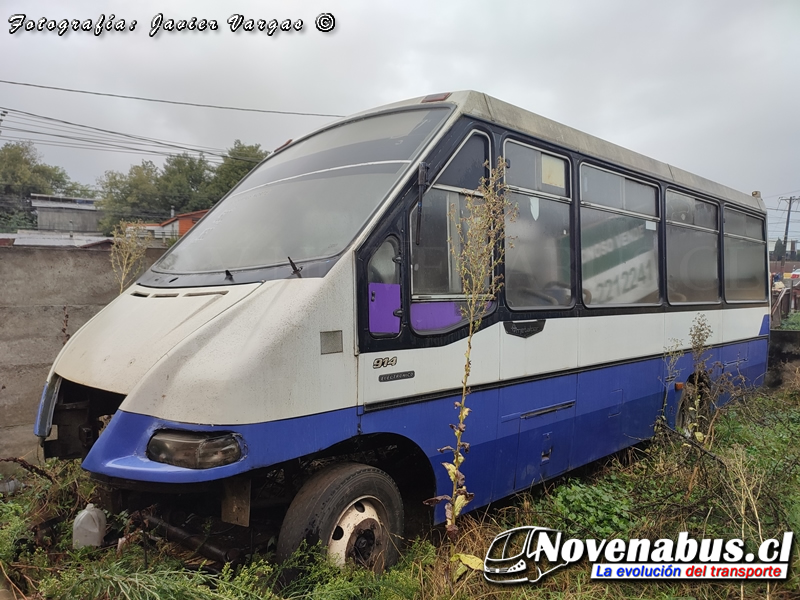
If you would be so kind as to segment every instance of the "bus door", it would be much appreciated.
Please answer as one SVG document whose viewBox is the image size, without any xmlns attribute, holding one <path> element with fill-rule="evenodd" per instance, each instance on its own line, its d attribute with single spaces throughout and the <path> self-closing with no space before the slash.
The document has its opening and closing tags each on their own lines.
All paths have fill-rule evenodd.
<svg viewBox="0 0 800 600">
<path fill-rule="evenodd" d="M 576 400 L 576 375 L 558 375 L 576 368 L 578 363 L 578 324 L 572 310 L 575 304 L 573 289 L 572 258 L 571 194 L 569 188 L 569 164 L 567 159 L 509 139 L 505 144 L 507 198 L 515 209 L 516 218 L 507 220 L 504 264 L 505 300 L 512 314 L 512 320 L 503 323 L 500 342 L 500 378 L 509 384 L 501 389 L 500 416 L 503 428 L 516 430 L 518 438 L 514 489 L 520 489 L 569 470 Z"/>
<path fill-rule="evenodd" d="M 418 191 L 414 188 L 402 199 L 402 213 L 387 217 L 393 224 L 370 245 L 363 248 L 359 259 L 362 279 L 360 298 L 360 322 L 362 346 L 359 357 L 359 402 L 362 412 L 362 431 L 396 431 L 416 441 L 437 465 L 440 461 L 437 449 L 452 443 L 450 425 L 458 419 L 453 403 L 460 399 L 465 360 L 467 322 L 462 313 L 465 300 L 460 274 L 450 244 L 458 239 L 459 216 L 465 212 L 466 190 L 477 190 L 480 178 L 488 175 L 484 164 L 490 159 L 490 138 L 482 132 L 469 131 L 438 173 L 431 173 L 432 185 L 423 193 L 420 211 Z M 464 469 L 475 484 L 476 502 L 488 502 L 491 498 L 498 430 L 499 326 L 484 327 L 473 336 L 469 385 L 473 389 L 466 402 L 472 411 L 468 425 L 468 440 L 472 448 Z M 491 314 L 498 308 L 496 301 L 488 307 Z M 513 471 L 512 462 L 504 468 Z"/>
</svg>

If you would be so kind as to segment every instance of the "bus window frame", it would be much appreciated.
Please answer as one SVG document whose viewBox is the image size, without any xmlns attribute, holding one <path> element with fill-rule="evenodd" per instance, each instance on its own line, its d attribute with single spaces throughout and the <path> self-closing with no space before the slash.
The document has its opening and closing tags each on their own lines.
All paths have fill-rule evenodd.
<svg viewBox="0 0 800 600">
<path fill-rule="evenodd" d="M 414 294 L 414 266 L 413 257 L 415 242 L 416 223 L 418 206 L 416 201 L 410 205 L 407 215 L 409 252 L 407 257 L 409 268 L 408 267 L 409 302 L 407 314 L 409 328 L 415 336 L 426 337 L 445 335 L 464 327 L 469 323 L 463 318 L 457 323 L 440 329 L 425 331 L 421 331 L 414 327 L 411 318 L 411 312 L 414 304 L 430 303 L 463 302 L 467 299 L 467 295 L 462 293 L 458 294 L 449 293 L 443 294 Z M 473 196 L 483 197 L 476 189 L 470 190 L 449 185 L 439 184 L 439 180 L 459 153 L 466 145 L 472 137 L 478 135 L 484 137 L 488 144 L 487 151 L 490 168 L 494 157 L 493 148 L 493 136 L 491 132 L 477 126 L 474 122 L 466 131 L 465 135 L 443 164 L 438 170 L 435 177 L 425 190 L 425 195 L 434 189 L 458 194 L 460 196 L 466 196 L 465 192 L 471 192 Z M 500 293 L 485 313 L 484 318 L 496 312 L 499 304 Z M 421 236 L 427 235 L 423 229 Z"/>
<path fill-rule="evenodd" d="M 755 305 L 769 303 L 770 301 L 770 278 L 769 259 L 768 255 L 767 224 L 766 213 L 762 215 L 749 211 L 737 205 L 727 203 L 722 206 L 723 212 L 721 220 L 721 227 L 720 232 L 722 241 L 721 254 L 722 265 L 721 278 L 721 282 L 723 293 L 723 297 L 726 304 L 740 305 L 747 304 Z M 766 283 L 764 290 L 764 297 L 760 299 L 742 300 L 729 299 L 725 283 L 726 268 L 725 251 L 725 238 L 738 239 L 753 242 L 759 242 L 764 248 L 764 252 Z M 761 223 L 761 229 L 762 239 L 756 239 L 736 234 L 730 234 L 725 231 L 725 210 L 741 213 L 746 217 L 749 216 L 759 220 Z"/>
<path fill-rule="evenodd" d="M 577 241 L 578 255 L 575 260 L 578 268 L 578 282 L 581 298 L 585 298 L 585 291 L 583 285 L 583 260 L 582 219 L 581 214 L 584 207 L 605 212 L 636 218 L 656 223 L 656 236 L 658 254 L 655 267 L 659 270 L 656 277 L 660 301 L 651 303 L 588 303 L 584 302 L 584 306 L 589 310 L 637 308 L 656 308 L 665 306 L 666 301 L 663 282 L 666 269 L 665 240 L 663 205 L 665 196 L 662 190 L 662 183 L 645 179 L 639 174 L 632 175 L 623 170 L 617 170 L 604 166 L 590 158 L 579 161 L 577 172 L 578 198 Z M 655 203 L 656 215 L 650 215 L 586 201 L 583 200 L 582 171 L 583 167 L 587 167 L 606 172 L 656 189 Z"/>
<path fill-rule="evenodd" d="M 505 279 L 502 288 L 504 306 L 513 314 L 536 312 L 570 311 L 577 305 L 578 290 L 576 276 L 576 261 L 579 254 L 579 243 L 576 237 L 578 231 L 576 226 L 575 209 L 574 169 L 572 157 L 568 154 L 551 151 L 509 135 L 502 140 L 502 157 L 506 160 L 506 146 L 511 143 L 563 160 L 566 164 L 565 183 L 566 196 L 540 190 L 534 190 L 520 186 L 507 183 L 507 176 L 504 180 L 505 187 L 509 192 L 529 197 L 534 197 L 556 202 L 569 206 L 569 213 L 570 289 L 570 303 L 562 305 L 543 305 L 526 307 L 520 306 L 511 306 L 508 302 L 508 287 Z M 506 262 L 504 257 L 502 265 L 504 279 L 505 278 Z M 503 254 L 507 255 L 507 245 Z"/>
<path fill-rule="evenodd" d="M 717 255 L 718 300 L 714 301 L 674 301 L 669 299 L 669 286 L 665 286 L 666 294 L 665 300 L 668 306 L 682 307 L 687 306 L 699 306 L 720 307 L 725 303 L 724 292 L 724 273 L 723 258 L 724 252 L 723 243 L 724 239 L 722 229 L 724 204 L 719 200 L 702 196 L 694 192 L 685 190 L 672 186 L 665 186 L 663 191 L 664 207 L 664 264 L 667 277 L 669 273 L 666 267 L 669 243 L 668 226 L 671 225 L 716 235 L 718 244 Z M 695 201 L 713 205 L 717 208 L 717 218 L 716 229 L 712 230 L 701 226 L 686 224 L 670 220 L 667 215 L 667 196 L 669 192 L 684 196 Z"/>
</svg>

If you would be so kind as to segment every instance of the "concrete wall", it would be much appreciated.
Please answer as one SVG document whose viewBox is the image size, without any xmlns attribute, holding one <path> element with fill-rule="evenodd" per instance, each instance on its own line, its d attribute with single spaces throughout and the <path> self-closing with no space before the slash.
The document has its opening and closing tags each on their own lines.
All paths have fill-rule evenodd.
<svg viewBox="0 0 800 600">
<path fill-rule="evenodd" d="M 39 455 L 37 438 L 33 434 L 33 425 L 42 388 L 52 363 L 64 343 L 64 321 L 67 314 L 67 333 L 72 334 L 119 294 L 111 267 L 109 251 L 71 248 L 0 247 L 0 458 L 13 456 L 35 461 Z M 163 253 L 164 249 L 149 249 L 147 262 L 148 267 Z M 0 462 L 0 474 L 7 468 Z"/>
</svg>

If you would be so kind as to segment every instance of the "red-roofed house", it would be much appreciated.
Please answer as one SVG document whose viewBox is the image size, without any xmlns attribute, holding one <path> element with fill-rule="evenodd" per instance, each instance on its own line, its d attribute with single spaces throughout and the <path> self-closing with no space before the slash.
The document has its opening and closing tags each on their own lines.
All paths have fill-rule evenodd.
<svg viewBox="0 0 800 600">
<path fill-rule="evenodd" d="M 177 234 L 170 237 L 181 237 L 208 212 L 208 209 L 179 214 L 160 224 L 161 229 L 169 229 Z"/>
<path fill-rule="evenodd" d="M 160 240 L 171 239 L 176 239 L 182 236 L 209 211 L 206 209 L 177 215 L 159 224 L 143 224 L 144 228 L 153 235 L 154 239 Z"/>
</svg>

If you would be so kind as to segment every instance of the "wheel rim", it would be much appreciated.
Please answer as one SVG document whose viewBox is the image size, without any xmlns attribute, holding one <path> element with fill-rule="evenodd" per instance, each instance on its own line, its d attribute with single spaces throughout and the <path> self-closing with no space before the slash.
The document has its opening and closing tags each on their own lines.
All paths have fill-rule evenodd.
<svg viewBox="0 0 800 600">
<path fill-rule="evenodd" d="M 375 571 L 383 571 L 384 553 L 389 541 L 385 525 L 387 518 L 384 506 L 374 497 L 364 497 L 356 500 L 349 505 L 338 518 L 327 543 L 329 560 L 341 567 L 350 559 L 357 564 Z"/>
</svg>

